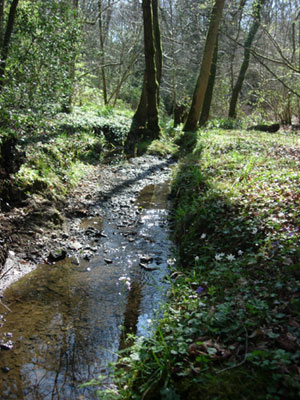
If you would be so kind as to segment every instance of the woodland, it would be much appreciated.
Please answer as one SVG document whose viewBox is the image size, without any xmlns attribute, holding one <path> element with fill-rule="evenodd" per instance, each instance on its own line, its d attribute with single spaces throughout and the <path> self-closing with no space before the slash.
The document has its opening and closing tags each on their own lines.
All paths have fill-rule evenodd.
<svg viewBox="0 0 300 400">
<path fill-rule="evenodd" d="M 271 400 L 300 398 L 300 304 L 299 291 L 300 269 L 300 188 L 300 3 L 296 0 L 0 0 L 0 159 L 1 247 L 0 260 L 3 265 L 10 249 L 14 226 L 4 226 L 5 215 L 25 209 L 31 200 L 63 204 L 72 189 L 83 180 L 88 166 L 148 154 L 176 159 L 171 185 L 172 238 L 176 246 L 176 262 L 170 262 L 170 295 L 152 335 L 142 341 L 128 338 L 128 346 L 112 369 L 113 380 L 106 376 L 95 377 L 88 385 L 99 386 L 99 399 L 208 399 L 231 400 L 252 399 Z"/>
</svg>

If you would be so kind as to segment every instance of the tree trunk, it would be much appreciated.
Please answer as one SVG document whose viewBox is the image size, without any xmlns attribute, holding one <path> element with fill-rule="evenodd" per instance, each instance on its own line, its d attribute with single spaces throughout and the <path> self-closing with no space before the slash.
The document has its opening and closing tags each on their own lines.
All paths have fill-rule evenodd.
<svg viewBox="0 0 300 400">
<path fill-rule="evenodd" d="M 102 81 L 102 85 L 104 104 L 106 105 L 108 104 L 107 85 L 105 69 L 104 64 L 105 66 L 105 59 L 104 38 L 103 22 L 102 7 L 102 0 L 98 0 L 98 18 L 99 34 L 100 54 L 101 74 Z"/>
<path fill-rule="evenodd" d="M 145 127 L 147 123 L 147 99 L 146 78 L 146 71 L 144 71 L 143 85 L 139 102 L 137 109 L 133 117 L 131 130 L 135 130 L 139 128 L 140 127 Z"/>
<path fill-rule="evenodd" d="M 160 130 L 158 118 L 158 91 L 159 87 L 157 78 L 156 59 L 156 54 L 153 15 L 152 4 L 151 0 L 143 0 L 142 3 L 143 12 L 144 30 L 144 43 L 145 55 L 146 73 L 147 77 L 146 81 L 147 103 L 147 127 L 152 133 L 154 138 L 157 138 L 159 136 Z"/>
<path fill-rule="evenodd" d="M 10 7 L 8 18 L 4 35 L 1 48 L 0 74 L 0 91 L 1 91 L 4 85 L 5 73 L 6 67 L 6 63 L 8 56 L 9 51 L 9 47 L 15 21 L 16 14 L 17 12 L 17 8 L 19 0 L 13 0 Z"/>
<path fill-rule="evenodd" d="M 149 9 L 148 13 L 151 20 L 150 27 L 145 28 L 144 3 L 143 4 L 144 34 L 145 49 L 145 53 L 146 69 L 144 75 L 143 82 L 143 86 L 139 103 L 138 107 L 133 117 L 132 126 L 132 131 L 141 127 L 146 127 L 148 120 L 148 87 L 147 83 L 148 81 L 147 77 L 148 73 L 147 66 L 147 56 L 151 58 L 153 55 L 148 56 L 146 48 L 146 42 L 147 40 L 147 45 L 154 48 L 149 52 L 155 53 L 154 58 L 153 67 L 150 66 L 150 70 L 153 68 L 155 72 L 156 86 L 155 90 L 156 102 L 156 110 L 159 103 L 159 87 L 161 82 L 162 68 L 162 53 L 160 31 L 158 15 L 158 0 L 152 0 L 152 7 L 150 1 L 147 1 Z M 151 26 L 151 30 L 147 35 L 150 39 L 145 38 L 146 33 L 146 29 L 150 29 Z M 152 40 L 152 45 L 148 42 Z"/>
<path fill-rule="evenodd" d="M 5 0 L 0 0 L 0 48 L 1 50 L 3 46 L 4 34 L 4 10 Z"/>
<path fill-rule="evenodd" d="M 213 94 L 213 92 L 215 81 L 217 67 L 218 49 L 218 35 L 217 37 L 211 66 L 210 73 L 208 83 L 204 99 L 203 105 L 199 122 L 199 126 L 203 126 L 208 121 L 210 110 Z"/>
<path fill-rule="evenodd" d="M 205 44 L 200 72 L 197 83 L 195 89 L 191 106 L 187 120 L 184 127 L 184 131 L 193 131 L 197 129 L 197 127 L 207 87 L 209 78 L 212 60 L 215 46 L 218 32 L 219 24 L 222 17 L 223 7 L 224 9 L 225 0 L 216 0 L 211 14 L 211 18 Z"/>
<path fill-rule="evenodd" d="M 158 84 L 158 89 L 157 94 L 158 98 L 157 100 L 159 105 L 159 87 L 161 83 L 162 71 L 162 58 L 163 60 L 162 53 L 161 38 L 159 22 L 158 13 L 158 0 L 152 0 L 153 22 L 154 33 L 155 47 L 155 56 L 156 70 L 157 76 L 156 76 Z"/>
<path fill-rule="evenodd" d="M 61 106 L 61 111 L 67 113 L 71 113 L 72 109 L 73 95 L 74 89 L 74 85 L 76 70 L 76 55 L 75 50 L 74 48 L 73 53 L 74 53 L 71 62 L 70 60 L 69 71 L 69 78 L 71 83 L 68 87 L 67 89 L 65 98 Z M 71 1 L 74 11 L 76 11 L 76 17 L 78 12 L 79 6 L 79 0 L 73 0 Z"/>
<path fill-rule="evenodd" d="M 251 47 L 260 24 L 260 18 L 261 10 L 266 0 L 258 0 L 254 3 L 253 10 L 254 20 L 251 26 L 244 45 L 244 57 L 243 62 L 240 69 L 238 77 L 233 89 L 231 98 L 228 116 L 230 118 L 236 118 L 236 108 L 238 100 L 248 68 L 250 60 L 250 55 Z"/>
</svg>

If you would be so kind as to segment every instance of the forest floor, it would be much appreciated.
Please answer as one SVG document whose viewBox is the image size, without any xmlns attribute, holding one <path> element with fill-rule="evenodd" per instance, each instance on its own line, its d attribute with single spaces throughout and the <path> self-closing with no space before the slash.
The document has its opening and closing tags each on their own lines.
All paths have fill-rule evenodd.
<svg viewBox="0 0 300 400">
<path fill-rule="evenodd" d="M 114 372 L 119 378 L 119 384 L 103 398 L 126 399 L 187 399 L 222 400 L 259 399 L 263 400 L 298 399 L 300 395 L 300 298 L 299 294 L 300 266 L 300 200 L 300 150 L 298 134 L 283 130 L 275 134 L 238 130 L 208 129 L 182 136 L 179 141 L 186 155 L 182 157 L 174 173 L 172 188 L 174 203 L 173 233 L 177 246 L 177 259 L 172 276 L 172 291 L 155 335 L 134 347 L 120 361 L 120 365 L 127 365 L 126 369 L 117 368 Z"/>
</svg>

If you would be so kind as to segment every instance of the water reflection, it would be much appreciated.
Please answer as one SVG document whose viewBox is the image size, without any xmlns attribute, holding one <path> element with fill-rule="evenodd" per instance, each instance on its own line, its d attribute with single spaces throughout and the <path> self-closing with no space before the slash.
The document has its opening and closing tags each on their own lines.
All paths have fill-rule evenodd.
<svg viewBox="0 0 300 400">
<path fill-rule="evenodd" d="M 15 343 L 13 351 L 1 351 L 0 365 L 3 371 L 9 369 L 2 377 L 1 388 L 2 396 L 12 399 L 75 399 L 79 392 L 88 393 L 88 398 L 93 398 L 92 389 L 77 390 L 77 385 L 96 377 L 107 366 L 107 362 L 114 360 L 119 344 L 119 338 L 125 299 L 116 292 L 116 281 L 111 278 L 119 272 L 112 267 L 108 272 L 107 266 L 93 264 L 91 270 L 87 272 L 86 265 L 74 266 L 70 260 L 55 265 L 42 266 L 32 273 L 29 279 L 21 280 L 6 292 L 6 299 L 13 311 L 6 316 L 5 330 L 14 332 L 13 339 Z"/>
<path fill-rule="evenodd" d="M 166 204 L 167 200 L 168 184 L 156 185 L 151 185 L 142 192 L 139 201 L 144 210 L 140 217 L 140 224 L 125 227 L 99 220 L 83 220 L 84 228 L 100 223 L 107 236 L 99 245 L 97 256 L 89 263 L 82 261 L 79 266 L 68 259 L 52 265 L 39 266 L 36 270 L 11 286 L 5 293 L 5 301 L 12 312 L 6 311 L 5 322 L 0 332 L 0 344 L 13 339 L 14 345 L 13 350 L 0 350 L 0 398 L 7 400 L 13 399 L 38 400 L 65 400 L 96 399 L 95 387 L 78 389 L 78 385 L 95 378 L 100 374 L 107 374 L 108 362 L 116 360 L 116 352 L 125 346 L 124 334 L 130 332 L 139 335 L 147 335 L 168 287 L 162 278 L 169 272 L 166 260 L 170 257 L 171 247 L 168 236 Z M 145 254 L 150 256 L 152 269 L 148 270 L 140 266 L 141 254 L 145 258 Z M 112 260 L 108 265 L 104 260 L 108 257 Z"/>
</svg>

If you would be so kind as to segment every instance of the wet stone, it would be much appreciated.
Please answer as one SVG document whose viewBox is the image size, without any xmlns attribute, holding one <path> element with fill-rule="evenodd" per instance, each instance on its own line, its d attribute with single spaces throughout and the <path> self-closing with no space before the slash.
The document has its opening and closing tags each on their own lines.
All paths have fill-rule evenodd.
<svg viewBox="0 0 300 400">
<path fill-rule="evenodd" d="M 13 349 L 13 342 L 10 340 L 6 342 L 0 342 L 0 350 L 9 350 Z"/>
<path fill-rule="evenodd" d="M 75 250 L 80 250 L 82 248 L 82 244 L 80 242 L 76 241 L 72 242 L 70 242 L 68 246 L 70 249 Z"/>
<path fill-rule="evenodd" d="M 143 263 L 149 263 L 153 261 L 153 257 L 149 255 L 144 255 L 140 256 L 140 262 Z"/>
<path fill-rule="evenodd" d="M 53 263 L 51 262 L 56 262 L 62 260 L 66 258 L 67 254 L 66 250 L 63 250 L 65 249 L 54 252 L 50 252 L 47 258 L 48 262 Z"/>
<path fill-rule="evenodd" d="M 107 237 L 107 233 L 106 235 L 103 231 L 99 231 L 98 233 L 97 231 L 96 237 L 108 238 Z"/>
<path fill-rule="evenodd" d="M 72 264 L 76 265 L 80 265 L 80 261 L 78 257 L 73 257 L 71 261 Z"/>
<path fill-rule="evenodd" d="M 83 259 L 87 261 L 89 261 L 91 259 L 92 255 L 91 253 L 86 253 L 83 255 Z"/>
</svg>

